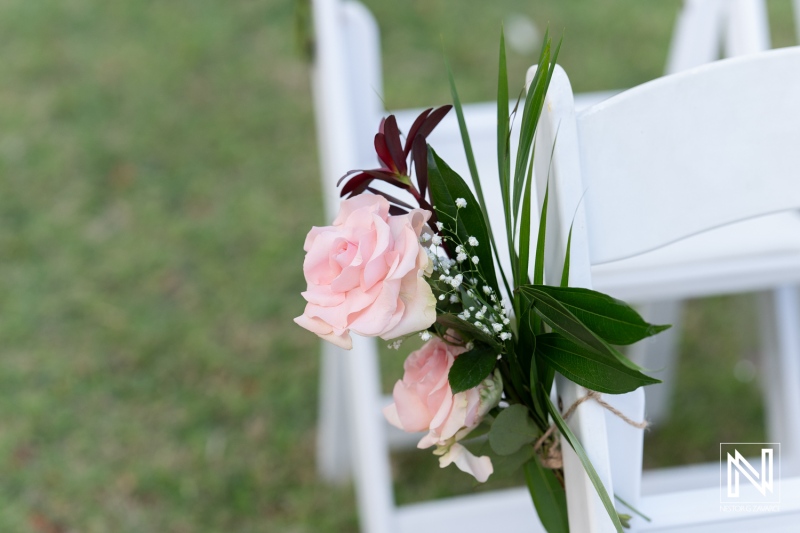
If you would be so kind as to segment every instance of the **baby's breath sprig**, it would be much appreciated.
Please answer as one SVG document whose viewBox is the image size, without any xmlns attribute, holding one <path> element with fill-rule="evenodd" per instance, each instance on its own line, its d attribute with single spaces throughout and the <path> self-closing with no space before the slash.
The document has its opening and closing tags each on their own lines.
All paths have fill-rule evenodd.
<svg viewBox="0 0 800 533">
<path fill-rule="evenodd" d="M 457 233 L 447 224 L 440 221 L 435 224 L 439 233 L 420 240 L 430 244 L 426 249 L 432 264 L 433 275 L 431 279 L 431 284 L 438 301 L 437 312 L 442 313 L 452 312 L 462 320 L 468 322 L 486 334 L 504 342 L 511 339 L 509 311 L 504 308 L 496 292 L 486 280 L 477 266 L 480 260 L 474 250 L 480 244 L 476 236 L 468 236 L 466 242 L 462 242 Z M 451 217 L 454 224 L 458 224 L 458 213 L 467 207 L 467 202 L 462 198 L 457 198 L 455 203 L 457 208 L 456 217 Z M 444 243 L 451 245 L 446 248 L 455 252 L 455 259 L 448 257 L 444 249 Z"/>
</svg>

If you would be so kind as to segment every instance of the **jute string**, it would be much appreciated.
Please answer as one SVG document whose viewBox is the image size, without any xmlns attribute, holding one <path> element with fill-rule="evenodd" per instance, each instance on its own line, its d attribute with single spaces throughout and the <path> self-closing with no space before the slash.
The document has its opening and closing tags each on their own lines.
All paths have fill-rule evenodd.
<svg viewBox="0 0 800 533">
<path fill-rule="evenodd" d="M 563 465 L 563 460 L 562 453 L 560 449 L 560 440 L 555 438 L 554 434 L 557 428 L 554 423 L 545 432 L 534 444 L 534 451 L 540 455 L 542 465 L 551 469 L 560 469 Z M 602 399 L 601 394 L 595 391 L 589 390 L 586 395 L 580 398 L 573 403 L 562 416 L 565 421 L 572 415 L 579 405 L 591 399 L 610 412 L 628 424 L 639 429 L 644 429 L 649 426 L 647 421 L 637 422 L 629 418 L 623 413 Z M 542 447 L 549 439 L 552 443 L 543 450 Z"/>
</svg>

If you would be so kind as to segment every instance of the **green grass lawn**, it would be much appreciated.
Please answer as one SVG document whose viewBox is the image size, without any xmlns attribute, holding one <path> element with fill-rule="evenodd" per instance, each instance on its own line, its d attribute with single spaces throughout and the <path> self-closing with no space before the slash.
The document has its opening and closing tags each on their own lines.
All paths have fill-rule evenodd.
<svg viewBox="0 0 800 533">
<path fill-rule="evenodd" d="M 193 0 L 104 2 L 89 0 L 8 0 L 0 4 L 0 386 L 0 531 L 41 533 L 94 532 L 337 532 L 357 530 L 352 489 L 326 487 L 317 481 L 313 463 L 318 360 L 317 339 L 290 323 L 303 310 L 302 241 L 311 224 L 323 224 L 307 66 L 293 48 L 294 2 L 270 0 Z M 499 24 L 509 12 L 529 15 L 541 28 L 566 29 L 562 60 L 577 90 L 616 88 L 638 83 L 660 75 L 678 2 L 597 1 L 419 1 L 370 3 L 384 31 L 386 102 L 393 108 L 448 101 L 440 51 L 443 42 L 466 101 L 491 99 Z M 730 398 L 748 398 L 754 406 L 748 427 L 761 432 L 756 385 L 731 381 L 731 366 L 752 351 L 752 342 L 739 342 L 752 318 L 746 307 L 722 300 L 692 306 L 680 374 L 685 378 L 672 422 L 652 435 L 651 465 L 712 458 Z M 431 455 L 408 453 L 396 457 L 401 501 L 471 489 L 471 482 L 453 471 L 439 472 Z M 784 2 L 776 3 L 776 42 L 788 42 L 791 29 Z M 534 56 L 516 54 L 508 58 L 517 86 Z M 723 335 L 720 343 L 707 342 L 699 333 L 707 322 Z"/>
</svg>

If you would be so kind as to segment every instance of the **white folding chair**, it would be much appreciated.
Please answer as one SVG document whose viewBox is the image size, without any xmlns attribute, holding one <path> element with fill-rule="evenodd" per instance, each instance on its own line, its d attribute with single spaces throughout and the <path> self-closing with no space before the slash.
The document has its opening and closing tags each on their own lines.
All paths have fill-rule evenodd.
<svg viewBox="0 0 800 533">
<path fill-rule="evenodd" d="M 450 528 L 458 516 L 463 516 L 464 525 L 478 526 L 486 508 L 508 509 L 507 516 L 518 518 L 520 527 L 535 519 L 527 494 L 518 491 L 504 492 L 494 497 L 468 498 L 471 513 L 464 514 L 462 499 L 449 503 L 423 504 L 397 509 L 394 504 L 387 450 L 390 436 L 378 409 L 383 403 L 378 375 L 376 343 L 368 339 L 355 338 L 353 352 L 344 352 L 329 345 L 324 346 L 323 360 L 318 459 L 323 475 L 329 479 L 345 479 L 354 471 L 362 529 L 371 532 L 393 531 L 394 525 L 400 524 L 400 530 L 427 530 L 426 524 L 440 523 Z M 338 210 L 338 197 L 334 184 L 345 170 L 373 165 L 372 138 L 377 121 L 385 112 L 379 96 L 382 85 L 377 27 L 368 11 L 360 3 L 316 0 L 314 9 L 317 46 L 314 76 L 314 93 L 326 208 L 329 219 Z M 466 108 L 467 118 L 482 175 L 487 183 L 494 183 L 494 104 L 475 104 Z M 438 127 L 431 139 L 441 154 L 459 170 L 466 167 L 453 117 Z M 401 124 L 409 121 L 410 112 L 398 113 Z M 519 513 L 509 511 L 517 508 L 527 510 Z"/>
<path fill-rule="evenodd" d="M 781 212 L 797 217 L 800 200 L 800 46 L 718 62 L 644 84 L 577 114 L 567 75 L 560 68 L 553 77 L 538 134 L 538 146 L 550 146 L 558 130 L 550 177 L 552 217 L 548 224 L 548 272 L 555 277 L 563 261 L 569 228 L 573 224 L 570 285 L 592 287 L 597 265 L 622 261 L 683 240 L 706 239 L 743 226 L 740 221 Z M 568 422 L 583 443 L 610 492 L 622 495 L 654 520 L 638 525 L 640 531 L 796 531 L 800 512 L 800 478 L 783 479 L 781 513 L 751 514 L 724 513 L 720 508 L 718 475 L 708 478 L 708 488 L 664 493 L 640 498 L 636 487 L 641 467 L 641 431 L 625 425 L 591 401 L 581 404 Z M 612 531 L 612 526 L 579 462 L 564 441 L 564 462 L 571 529 L 584 532 Z M 800 419 L 800 335 L 794 333 L 787 353 L 776 353 L 781 370 L 769 385 L 792 416 Z M 800 283 L 800 256 L 795 255 L 791 276 L 772 261 L 742 261 L 740 270 L 724 272 L 724 277 L 741 288 L 749 284 L 760 287 L 776 274 L 785 282 Z M 607 398 L 631 418 L 640 420 L 645 410 L 641 388 L 630 394 Z M 585 393 L 577 385 L 559 378 L 558 393 L 566 407 Z M 797 459 L 797 442 L 783 447 L 784 461 Z M 540 191 L 548 168 L 537 170 Z M 786 304 L 797 312 L 797 297 Z M 655 481 L 664 489 L 663 476 Z"/>
</svg>

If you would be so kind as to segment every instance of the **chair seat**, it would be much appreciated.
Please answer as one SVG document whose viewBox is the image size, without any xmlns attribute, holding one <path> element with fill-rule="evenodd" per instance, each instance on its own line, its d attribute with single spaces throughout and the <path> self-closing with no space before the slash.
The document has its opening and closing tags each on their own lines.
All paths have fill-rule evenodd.
<svg viewBox="0 0 800 533">
<path fill-rule="evenodd" d="M 637 257 L 594 266 L 592 272 L 595 288 L 624 300 L 638 302 L 678 299 L 726 293 L 755 291 L 785 284 L 800 283 L 800 214 L 791 212 L 776 214 L 737 223 L 703 233 Z"/>
<path fill-rule="evenodd" d="M 796 532 L 800 517 L 800 478 L 783 479 L 781 485 L 782 499 L 779 514 L 766 511 L 755 512 L 726 512 L 721 509 L 719 486 L 644 496 L 638 508 L 653 521 L 648 523 L 637 517 L 632 520 L 633 530 L 666 533 L 719 533 L 765 531 L 785 533 Z M 538 519 L 526 489 L 520 488 L 409 505 L 397 509 L 401 533 L 413 533 L 444 531 L 486 531 L 503 530 L 536 533 L 545 532 Z M 684 467 L 643 473 L 643 491 L 647 492 L 651 476 L 658 477 L 660 484 L 665 476 L 685 477 Z"/>
</svg>

